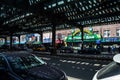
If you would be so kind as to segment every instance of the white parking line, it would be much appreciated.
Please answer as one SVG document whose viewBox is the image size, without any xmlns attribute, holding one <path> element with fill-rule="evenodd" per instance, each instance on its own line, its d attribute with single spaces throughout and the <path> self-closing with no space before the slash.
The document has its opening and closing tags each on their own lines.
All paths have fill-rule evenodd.
<svg viewBox="0 0 120 80">
<path fill-rule="evenodd" d="M 94 64 L 94 66 L 100 66 L 100 64 Z"/>
<path fill-rule="evenodd" d="M 68 80 L 82 80 L 84 79 L 80 79 L 68 76 Z"/>
<path fill-rule="evenodd" d="M 102 65 L 102 67 L 105 67 L 107 65 Z"/>
</svg>

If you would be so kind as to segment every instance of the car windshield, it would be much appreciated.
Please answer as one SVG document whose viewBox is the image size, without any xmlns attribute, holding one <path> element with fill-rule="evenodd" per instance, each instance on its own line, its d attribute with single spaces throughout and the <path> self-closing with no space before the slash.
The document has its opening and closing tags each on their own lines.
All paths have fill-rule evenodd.
<svg viewBox="0 0 120 80">
<path fill-rule="evenodd" d="M 22 56 L 18 57 L 14 56 L 8 57 L 8 60 L 11 66 L 14 71 L 19 69 L 20 70 L 25 70 L 35 67 L 37 67 L 46 63 L 36 56 L 30 55 L 28 56 Z"/>
<path fill-rule="evenodd" d="M 120 70 L 119 67 L 120 69 L 120 64 L 115 62 L 113 62 L 107 65 L 107 66 L 100 70 L 97 76 L 98 79 L 100 79 L 112 76 L 120 74 Z"/>
</svg>

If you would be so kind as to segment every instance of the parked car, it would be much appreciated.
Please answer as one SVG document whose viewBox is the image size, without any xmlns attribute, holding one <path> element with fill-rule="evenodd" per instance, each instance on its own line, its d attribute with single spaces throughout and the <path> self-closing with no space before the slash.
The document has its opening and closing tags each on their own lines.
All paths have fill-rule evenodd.
<svg viewBox="0 0 120 80">
<path fill-rule="evenodd" d="M 70 47 L 66 47 L 64 46 L 60 48 L 56 51 L 59 53 L 74 53 L 74 49 Z"/>
<path fill-rule="evenodd" d="M 2 51 L 9 50 L 10 49 L 9 45 L 3 45 L 1 46 L 0 47 L 1 52 Z"/>
<path fill-rule="evenodd" d="M 113 57 L 113 62 L 112 62 L 103 68 L 101 69 L 94 75 L 93 80 L 120 80 L 120 54 L 118 54 Z"/>
<path fill-rule="evenodd" d="M 46 51 L 46 49 L 44 45 L 40 44 L 38 45 L 33 45 L 33 50 L 36 51 Z"/>
<path fill-rule="evenodd" d="M 10 50 L 15 51 L 21 51 L 22 49 L 17 45 L 12 45 L 12 49 Z"/>
<path fill-rule="evenodd" d="M 78 53 L 89 54 L 100 54 L 100 50 L 93 48 L 84 48 L 86 49 L 81 50 L 83 49 L 79 50 L 78 49 Z"/>
<path fill-rule="evenodd" d="M 26 53 L 16 52 L 3 52 L 5 53 L 1 53 L 0 56 L 0 80 L 68 80 L 66 75 L 65 72 L 59 69 L 58 68 L 51 65 L 49 65 L 41 59 L 35 55 L 33 54 Z"/>
<path fill-rule="evenodd" d="M 24 44 L 20 44 L 22 45 L 19 45 L 19 48 L 22 50 L 27 51 L 32 53 L 34 51 L 30 48 L 28 48 L 28 46 Z"/>
</svg>

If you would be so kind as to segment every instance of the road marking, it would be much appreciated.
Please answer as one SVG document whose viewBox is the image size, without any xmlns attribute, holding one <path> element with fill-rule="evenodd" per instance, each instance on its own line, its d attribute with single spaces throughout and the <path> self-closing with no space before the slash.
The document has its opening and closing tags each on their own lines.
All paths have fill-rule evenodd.
<svg viewBox="0 0 120 80">
<path fill-rule="evenodd" d="M 102 67 L 105 67 L 107 65 L 102 65 Z"/>
<path fill-rule="evenodd" d="M 94 66 L 100 66 L 100 64 L 94 64 Z"/>
<path fill-rule="evenodd" d="M 82 70 L 85 70 L 85 68 L 82 68 Z"/>
<path fill-rule="evenodd" d="M 85 63 L 85 65 L 89 65 L 89 63 Z"/>
<path fill-rule="evenodd" d="M 60 64 L 56 64 L 59 66 L 60 66 Z"/>
<path fill-rule="evenodd" d="M 90 69 L 90 71 L 93 71 L 93 69 Z"/>
<path fill-rule="evenodd" d="M 77 69 L 80 69 L 80 67 L 77 67 Z"/>
<path fill-rule="evenodd" d="M 80 62 L 75 63 L 78 64 L 80 64 Z"/>
<path fill-rule="evenodd" d="M 76 61 L 71 61 L 71 63 L 76 63 Z"/>
<path fill-rule="evenodd" d="M 79 79 L 74 77 L 68 76 L 68 80 L 82 80 L 84 79 Z"/>
<path fill-rule="evenodd" d="M 52 65 L 56 65 L 56 63 L 52 63 Z"/>
<path fill-rule="evenodd" d="M 63 60 L 62 62 L 67 62 L 67 60 Z"/>
<path fill-rule="evenodd" d="M 73 69 L 75 69 L 75 66 L 72 66 Z"/>
<path fill-rule="evenodd" d="M 51 58 L 42 57 L 38 57 L 43 59 L 46 60 L 51 60 Z"/>
</svg>

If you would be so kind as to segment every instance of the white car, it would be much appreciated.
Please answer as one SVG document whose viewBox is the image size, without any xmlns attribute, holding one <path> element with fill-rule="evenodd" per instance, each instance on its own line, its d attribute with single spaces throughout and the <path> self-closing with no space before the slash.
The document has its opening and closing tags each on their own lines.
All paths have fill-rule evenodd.
<svg viewBox="0 0 120 80">
<path fill-rule="evenodd" d="M 120 80 L 120 54 L 118 54 L 113 57 L 113 62 L 112 62 L 103 68 L 101 69 L 94 75 L 93 80 Z"/>
</svg>

